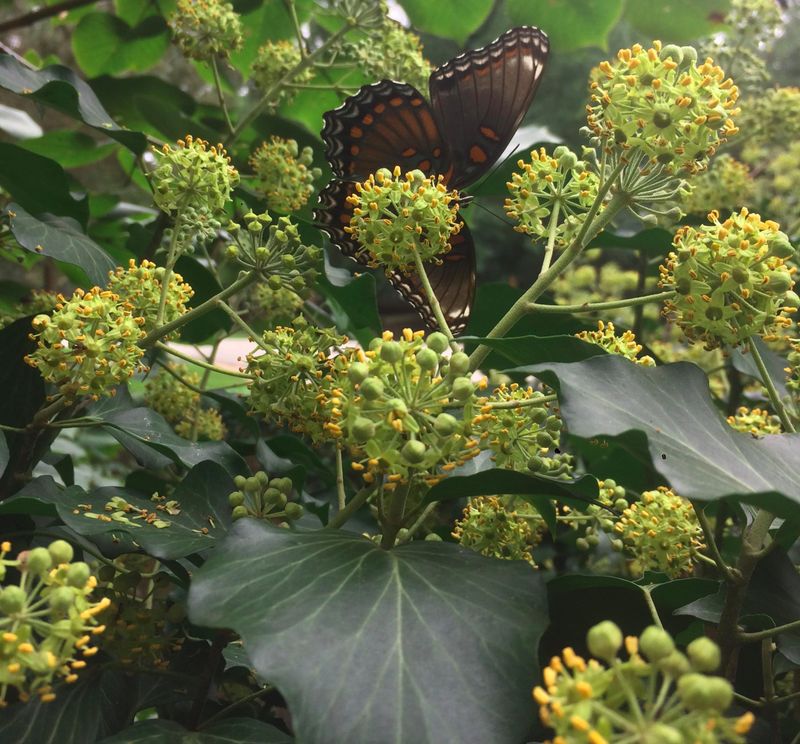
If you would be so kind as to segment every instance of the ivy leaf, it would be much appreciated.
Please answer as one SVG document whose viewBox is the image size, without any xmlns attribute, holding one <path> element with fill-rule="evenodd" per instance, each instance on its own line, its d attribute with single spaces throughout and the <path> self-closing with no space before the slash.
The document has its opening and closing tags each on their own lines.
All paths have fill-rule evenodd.
<svg viewBox="0 0 800 744">
<path fill-rule="evenodd" d="M 379 335 L 382 327 L 377 308 L 375 277 L 371 274 L 365 273 L 340 283 L 326 262 L 326 272 L 329 277 L 321 276 L 317 283 L 319 289 L 325 296 L 334 311 L 334 318 L 337 328 L 348 333 L 366 345 L 373 338 Z"/>
<path fill-rule="evenodd" d="M 229 718 L 214 723 L 198 731 L 194 730 L 190 731 L 174 721 L 166 720 L 150 720 L 138 722 L 133 726 L 109 738 L 103 740 L 98 744 L 234 744 L 290 744 L 294 739 L 274 727 L 255 719 L 243 718 Z"/>
<path fill-rule="evenodd" d="M 208 627 L 231 628 L 241 635 L 255 669 L 274 684 L 288 702 L 297 739 L 310 744 L 375 742 L 376 732 L 384 743 L 418 741 L 521 742 L 534 721 L 529 692 L 538 676 L 537 645 L 547 622 L 543 578 L 526 563 L 489 559 L 455 545 L 417 541 L 387 552 L 363 537 L 340 531 L 291 531 L 245 519 L 235 524 L 226 540 L 194 575 L 188 599 L 191 622 Z"/>
<path fill-rule="evenodd" d="M 77 222 L 69 217 L 60 217 L 45 213 L 39 218 L 34 217 L 18 204 L 12 202 L 8 207 L 11 231 L 21 246 L 38 255 L 45 255 L 79 267 L 84 271 L 90 283 L 103 287 L 107 284 L 110 271 L 114 270 L 116 264 L 103 249 L 82 232 Z"/>
<path fill-rule="evenodd" d="M 462 44 L 466 41 L 468 37 L 480 27 L 490 14 L 493 5 L 492 0 L 472 0 L 468 3 L 457 0 L 439 0 L 435 3 L 431 3 L 426 0 L 403 0 L 402 5 L 414 27 L 418 30 L 448 39 L 453 39 Z"/>
<path fill-rule="evenodd" d="M 764 361 L 768 373 L 780 396 L 784 399 L 788 394 L 786 383 L 786 373 L 785 369 L 788 365 L 787 361 L 768 347 L 760 338 L 756 338 L 755 343 Z M 730 350 L 732 364 L 736 370 L 760 382 L 761 376 L 751 354 L 745 352 L 738 347 Z"/>
<path fill-rule="evenodd" d="M 9 450 L 5 434 L 0 431 L 0 476 L 3 475 L 9 461 Z"/>
<path fill-rule="evenodd" d="M 0 330 L 0 358 L 4 359 L 0 367 L 0 390 L 15 391 L 13 395 L 0 396 L 0 424 L 16 427 L 24 427 L 29 423 L 35 413 L 45 401 L 45 389 L 44 382 L 39 371 L 24 362 L 24 356 L 31 353 L 37 346 L 30 338 L 32 316 L 26 316 Z"/>
<path fill-rule="evenodd" d="M 614 436 L 633 430 L 643 431 L 647 437 L 649 453 L 655 469 L 686 499 L 705 501 L 731 496 L 739 496 L 756 503 L 755 495 L 778 494 L 800 503 L 800 434 L 786 434 L 756 439 L 729 426 L 712 401 L 706 375 L 695 365 L 682 362 L 648 369 L 613 354 L 570 364 L 543 364 L 530 369 L 548 381 L 554 377 L 558 386 L 561 413 L 571 434 L 586 439 Z"/>
<path fill-rule="evenodd" d="M 88 165 L 100 161 L 112 153 L 118 146 L 113 143 L 98 145 L 96 140 L 85 133 L 74 130 L 65 129 L 51 131 L 39 137 L 24 140 L 19 143 L 20 147 L 45 157 L 53 159 L 66 169 Z"/>
<path fill-rule="evenodd" d="M 137 155 L 147 147 L 146 137 L 140 132 L 129 131 L 118 126 L 107 112 L 89 85 L 68 68 L 60 65 L 54 65 L 38 70 L 32 69 L 10 55 L 0 55 L 0 86 L 16 94 L 29 96 L 38 102 L 51 107 L 71 117 L 82 121 L 93 128 L 120 142 Z"/>
<path fill-rule="evenodd" d="M 602 347 L 571 336 L 558 335 L 542 337 L 533 335 L 529 336 L 494 338 L 460 337 L 458 341 L 463 341 L 473 347 L 481 344 L 497 351 L 513 364 L 524 365 L 548 362 L 568 362 L 579 361 L 608 353 Z"/>
<path fill-rule="evenodd" d="M 730 8 L 731 0 L 664 0 L 655 4 L 636 2 L 627 2 L 624 17 L 634 28 L 648 39 L 659 39 L 665 43 L 676 43 L 689 42 L 724 30 L 724 20 Z"/>
</svg>

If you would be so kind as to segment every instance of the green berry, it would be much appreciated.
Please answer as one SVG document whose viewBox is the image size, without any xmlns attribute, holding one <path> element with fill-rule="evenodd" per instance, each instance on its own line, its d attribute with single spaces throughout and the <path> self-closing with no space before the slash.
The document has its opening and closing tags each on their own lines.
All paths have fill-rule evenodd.
<svg viewBox="0 0 800 744">
<path fill-rule="evenodd" d="M 232 507 L 237 507 L 243 504 L 245 499 L 244 493 L 240 491 L 236 491 L 229 494 L 228 499 L 229 505 Z"/>
<path fill-rule="evenodd" d="M 467 377 L 459 377 L 454 380 L 453 381 L 451 389 L 452 389 L 453 396 L 456 400 L 463 401 L 467 400 L 474 392 L 474 385 Z"/>
<path fill-rule="evenodd" d="M 72 559 L 74 555 L 74 551 L 70 543 L 64 540 L 57 540 L 48 545 L 48 550 L 55 566 L 64 563 L 69 563 Z"/>
<path fill-rule="evenodd" d="M 232 517 L 233 521 L 249 516 L 249 512 L 247 508 L 243 505 L 239 505 L 234 508 L 232 512 Z"/>
<path fill-rule="evenodd" d="M 655 626 L 648 626 L 640 636 L 639 647 L 646 657 L 652 662 L 656 662 L 665 657 L 669 656 L 675 649 L 675 645 L 673 640 L 667 632 Z"/>
<path fill-rule="evenodd" d="M 67 586 L 61 586 L 55 588 L 49 593 L 48 598 L 49 603 L 52 610 L 59 613 L 66 613 L 74 603 L 76 592 L 74 588 Z"/>
<path fill-rule="evenodd" d="M 385 361 L 391 363 L 398 363 L 403 357 L 403 350 L 401 345 L 396 341 L 386 341 L 381 345 L 380 352 L 380 357 Z"/>
<path fill-rule="evenodd" d="M 7 615 L 12 615 L 20 612 L 25 606 L 27 597 L 25 591 L 18 586 L 10 585 L 0 590 L 0 611 Z"/>
<path fill-rule="evenodd" d="M 31 573 L 38 576 L 43 574 L 51 568 L 53 563 L 51 555 L 46 548 L 38 547 L 29 551 L 26 561 L 26 569 Z"/>
<path fill-rule="evenodd" d="M 384 390 L 384 386 L 380 379 L 373 378 L 368 378 L 360 385 L 360 391 L 364 398 L 371 401 L 377 399 L 383 395 Z"/>
<path fill-rule="evenodd" d="M 691 642 L 687 648 L 687 654 L 693 669 L 700 672 L 713 672 L 717 670 L 721 662 L 721 655 L 719 647 L 710 639 L 706 637 L 701 637 Z"/>
<path fill-rule="evenodd" d="M 451 436 L 458 428 L 458 420 L 450 414 L 444 413 L 440 413 L 435 420 L 434 427 L 437 434 L 443 437 Z"/>
<path fill-rule="evenodd" d="M 302 505 L 295 502 L 290 502 L 286 504 L 284 511 L 286 518 L 290 520 L 295 520 L 299 519 L 303 516 L 304 512 L 304 508 Z"/>
<path fill-rule="evenodd" d="M 452 375 L 463 375 L 469 371 L 470 364 L 469 357 L 466 353 L 460 351 L 458 352 L 454 352 L 450 358 L 449 363 L 449 368 Z"/>
<path fill-rule="evenodd" d="M 587 645 L 591 654 L 595 657 L 609 663 L 615 658 L 623 642 L 623 634 L 619 627 L 611 621 L 604 621 L 590 628 L 587 635 Z"/>
<path fill-rule="evenodd" d="M 433 332 L 427 336 L 426 343 L 428 347 L 438 354 L 440 354 L 446 350 L 449 346 L 449 342 L 446 336 L 440 332 Z"/>
<path fill-rule="evenodd" d="M 423 442 L 416 440 L 410 440 L 405 444 L 401 450 L 402 455 L 406 461 L 413 465 L 421 463 L 424 459 L 427 449 Z"/>
</svg>

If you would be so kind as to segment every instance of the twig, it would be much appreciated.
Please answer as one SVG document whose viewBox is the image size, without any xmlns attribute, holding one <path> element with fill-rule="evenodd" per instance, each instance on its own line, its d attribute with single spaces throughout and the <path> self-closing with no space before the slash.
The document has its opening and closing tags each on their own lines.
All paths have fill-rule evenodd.
<svg viewBox="0 0 800 744">
<path fill-rule="evenodd" d="M 669 299 L 675 295 L 675 290 L 667 291 L 636 297 L 612 301 L 596 303 L 587 303 L 571 305 L 550 305 L 534 303 L 528 303 L 528 311 L 540 313 L 581 313 L 600 312 L 614 309 L 640 306 Z"/>
<path fill-rule="evenodd" d="M 0 33 L 19 28 L 31 25 L 39 21 L 71 10 L 98 2 L 98 0 L 63 0 L 62 2 L 40 8 L 4 22 L 0 23 Z"/>
</svg>

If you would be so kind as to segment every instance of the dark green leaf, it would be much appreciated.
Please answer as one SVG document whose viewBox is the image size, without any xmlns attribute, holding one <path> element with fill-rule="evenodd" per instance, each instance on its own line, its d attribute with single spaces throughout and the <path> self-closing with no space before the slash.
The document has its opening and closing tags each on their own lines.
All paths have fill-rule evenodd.
<svg viewBox="0 0 800 744">
<path fill-rule="evenodd" d="M 72 49 L 78 64 L 90 78 L 103 74 L 113 74 L 128 70 L 144 71 L 159 61 L 169 44 L 169 35 L 164 20 L 158 16 L 149 16 L 133 28 L 121 18 L 107 13 L 94 12 L 83 16 L 72 33 Z"/>
<path fill-rule="evenodd" d="M 193 257 L 183 256 L 177 263 L 175 269 L 192 288 L 195 292 L 188 306 L 196 307 L 221 291 L 222 287 L 211 272 Z M 229 330 L 231 323 L 230 319 L 222 309 L 215 309 L 181 328 L 181 341 L 192 344 L 204 342 L 218 330 Z"/>
<path fill-rule="evenodd" d="M 70 182 L 62 167 L 53 160 L 28 151 L 16 145 L 0 142 L 0 186 L 10 193 L 13 199 L 25 209 L 35 214 L 49 213 L 65 217 L 71 217 L 85 226 L 88 216 L 88 202 L 85 197 L 81 200 L 74 199 L 70 193 Z"/>
<path fill-rule="evenodd" d="M 773 351 L 759 338 L 755 338 L 755 343 L 763 359 L 770 378 L 781 397 L 787 397 L 786 380 L 787 374 L 785 369 L 788 365 L 787 361 Z M 729 350 L 734 368 L 740 372 L 761 382 L 761 376 L 751 354 L 738 347 Z"/>
<path fill-rule="evenodd" d="M 504 337 L 495 339 L 468 337 L 460 337 L 459 340 L 474 346 L 483 344 L 497 351 L 514 365 L 524 365 L 548 362 L 568 362 L 579 361 L 608 353 L 602 347 L 571 336 L 554 335 L 541 337 L 537 336 Z"/>
<path fill-rule="evenodd" d="M 0 424 L 17 427 L 24 427 L 30 422 L 34 414 L 45 401 L 45 386 L 39 371 L 24 362 L 24 356 L 32 352 L 36 347 L 36 343 L 29 338 L 32 316 L 28 316 L 20 319 L 0 330 L 0 357 L 4 361 L 0 365 L 0 390 L 14 391 L 13 395 L 0 395 Z"/>
<path fill-rule="evenodd" d="M 91 283 L 103 287 L 108 283 L 109 271 L 115 269 L 115 263 L 104 250 L 82 232 L 78 223 L 68 217 L 59 217 L 47 214 L 42 215 L 37 219 L 19 205 L 12 202 L 8 207 L 8 212 L 13 215 L 10 221 L 11 230 L 21 246 L 37 254 L 45 255 L 81 268 Z"/>
<path fill-rule="evenodd" d="M 492 0 L 472 0 L 468 3 L 457 0 L 440 0 L 434 4 L 423 0 L 403 0 L 402 5 L 416 29 L 445 38 L 453 39 L 462 43 L 481 26 L 492 10 Z"/>
<path fill-rule="evenodd" d="M 143 721 L 109 738 L 101 740 L 100 744 L 291 744 L 292 738 L 274 727 L 257 720 L 232 718 L 219 721 L 197 731 L 189 731 L 174 721 L 160 720 Z"/>
<path fill-rule="evenodd" d="M 325 296 L 334 311 L 334 320 L 340 331 L 349 333 L 364 344 L 379 334 L 382 326 L 378 313 L 375 289 L 375 278 L 368 272 L 343 283 L 338 283 L 338 278 L 329 271 L 329 278 L 321 277 L 318 282 L 319 289 Z"/>
<path fill-rule="evenodd" d="M 55 481 L 51 475 L 37 477 L 30 481 L 11 497 L 0 503 L 0 514 L 23 514 L 56 517 L 57 512 L 54 506 L 65 489 Z"/>
<path fill-rule="evenodd" d="M 647 436 L 650 456 L 657 471 L 685 498 L 704 501 L 730 496 L 741 496 L 751 500 L 753 494 L 780 494 L 796 502 L 800 501 L 800 435 L 788 434 L 756 439 L 729 426 L 712 401 L 705 374 L 693 364 L 682 363 L 646 368 L 613 354 L 574 363 L 540 365 L 536 374 L 550 380 L 552 374 L 557 378 L 561 413 L 571 434 L 586 439 L 614 436 L 632 430 L 642 430 Z"/>
<path fill-rule="evenodd" d="M 730 0 L 664 0 L 655 4 L 633 1 L 627 3 L 624 17 L 637 31 L 644 35 L 643 42 L 652 39 L 659 39 L 665 43 L 675 43 L 688 42 L 724 30 L 723 22 L 730 7 Z"/>
<path fill-rule="evenodd" d="M 414 542 L 386 552 L 361 536 L 336 531 L 294 532 L 246 519 L 237 522 L 226 540 L 194 575 L 189 596 L 190 617 L 195 624 L 235 629 L 242 637 L 255 669 L 269 679 L 287 700 L 297 738 L 309 744 L 374 742 L 378 731 L 380 742 L 440 741 L 445 742 L 518 742 L 524 740 L 533 719 L 529 690 L 538 676 L 537 645 L 547 620 L 542 578 L 525 563 L 493 560 L 451 544 Z"/>
<path fill-rule="evenodd" d="M 621 14 L 623 6 L 622 0 L 507 0 L 505 7 L 506 11 L 514 25 L 533 25 L 543 29 L 549 35 L 552 49 L 557 53 L 592 46 L 606 49 L 609 32 L 616 24 Z"/>
<path fill-rule="evenodd" d="M 9 461 L 9 453 L 8 446 L 4 432 L 0 432 L 0 476 L 2 476 Z"/>
<path fill-rule="evenodd" d="M 71 70 L 60 65 L 53 65 L 40 70 L 31 69 L 10 55 L 0 55 L 0 86 L 14 93 L 31 97 L 38 102 L 52 107 L 67 115 L 77 119 L 115 139 L 136 153 L 140 153 L 146 148 L 147 140 L 142 133 L 124 130 L 117 125 L 106 111 L 91 88 Z"/>
<path fill-rule="evenodd" d="M 628 236 L 616 235 L 607 231 L 603 232 L 591 241 L 590 247 L 623 249 L 639 251 L 649 258 L 665 258 L 672 249 L 673 234 L 661 228 L 652 228 L 643 230 L 633 235 Z"/>
<path fill-rule="evenodd" d="M 29 139 L 19 142 L 20 147 L 40 155 L 54 160 L 67 169 L 83 166 L 97 162 L 108 156 L 117 146 L 111 142 L 100 146 L 95 139 L 84 133 L 74 130 L 65 130 L 49 131 L 41 137 Z"/>
</svg>

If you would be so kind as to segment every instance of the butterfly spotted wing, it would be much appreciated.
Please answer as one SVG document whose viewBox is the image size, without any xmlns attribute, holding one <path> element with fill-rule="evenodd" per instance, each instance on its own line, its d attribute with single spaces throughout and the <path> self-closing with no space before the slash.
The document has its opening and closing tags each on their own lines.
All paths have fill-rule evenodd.
<svg viewBox="0 0 800 744">
<path fill-rule="evenodd" d="M 486 47 L 460 55 L 433 71 L 429 83 L 431 106 L 413 86 L 386 80 L 365 86 L 336 109 L 325 114 L 322 135 L 330 165 L 337 178 L 321 194 L 315 219 L 344 253 L 366 264 L 359 247 L 343 228 L 349 224 L 352 208 L 345 200 L 354 188 L 349 181 L 360 180 L 382 167 L 400 166 L 402 171 L 418 169 L 428 174 L 441 175 L 449 186 L 459 189 L 472 183 L 490 168 L 505 148 L 525 114 L 538 85 L 548 48 L 546 35 L 531 27 L 518 27 L 507 32 Z M 457 334 L 466 326 L 475 290 L 475 267 L 474 244 L 465 224 L 451 242 L 451 251 L 443 256 L 442 264 L 426 264 L 426 272 L 452 331 Z M 431 327 L 436 327 L 432 310 L 416 275 L 390 274 L 391 283 Z"/>
</svg>

